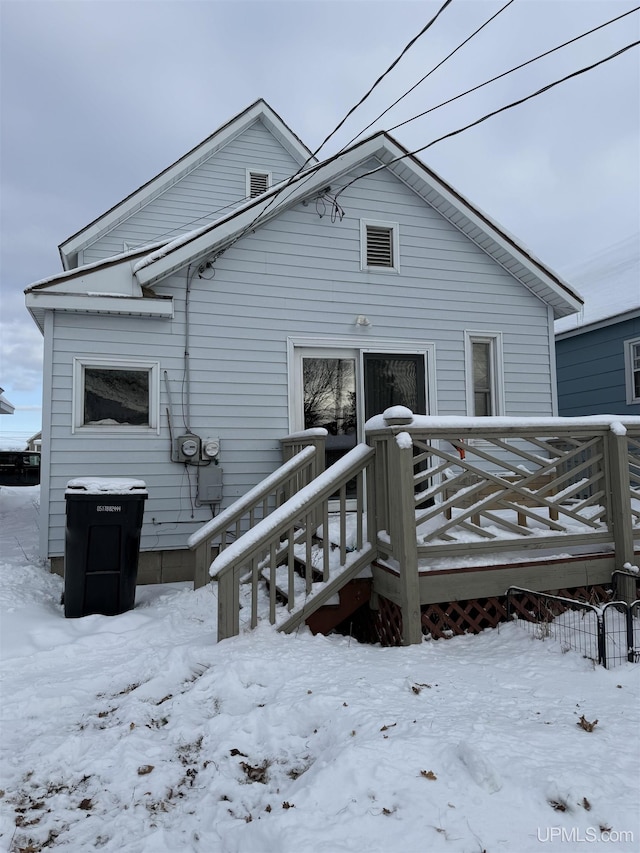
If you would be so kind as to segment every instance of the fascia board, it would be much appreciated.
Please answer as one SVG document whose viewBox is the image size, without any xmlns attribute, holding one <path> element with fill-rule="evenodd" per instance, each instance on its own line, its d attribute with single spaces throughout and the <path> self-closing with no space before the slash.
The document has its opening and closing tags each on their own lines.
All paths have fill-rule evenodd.
<svg viewBox="0 0 640 853">
<path fill-rule="evenodd" d="M 50 291 L 34 291 L 26 293 L 25 300 L 27 309 L 33 314 L 38 311 L 49 310 L 86 313 L 113 314 L 170 319 L 174 316 L 173 297 L 132 297 L 114 296 L 106 294 L 84 294 L 54 293 Z"/>
<path fill-rule="evenodd" d="M 64 264 L 68 256 L 79 251 L 88 243 L 96 239 L 143 207 L 230 142 L 258 119 L 262 119 L 267 127 L 285 146 L 298 162 L 303 163 L 312 154 L 271 108 L 265 102 L 260 100 L 214 133 L 189 152 L 87 226 L 60 244 L 59 249 Z"/>
<path fill-rule="evenodd" d="M 265 104 L 266 108 L 259 117 L 263 122 L 267 128 L 274 136 L 300 165 L 306 163 L 313 164 L 317 162 L 317 158 L 313 154 L 304 144 L 282 120 L 282 119 Z"/>
<path fill-rule="evenodd" d="M 134 274 L 140 285 L 149 285 L 224 247 L 246 228 L 271 205 L 268 216 L 260 221 L 260 225 L 315 193 L 353 168 L 359 163 L 376 156 L 380 149 L 380 140 L 375 138 L 364 143 L 355 150 L 348 151 L 316 169 L 311 176 L 301 173 L 296 182 L 291 185 L 291 191 L 281 203 L 272 203 L 272 197 L 284 188 L 275 186 L 270 193 L 265 193 L 257 205 L 254 200 L 247 209 L 242 209 L 215 223 L 203 233 L 173 249 L 163 256 L 145 266 L 141 266 Z"/>
</svg>

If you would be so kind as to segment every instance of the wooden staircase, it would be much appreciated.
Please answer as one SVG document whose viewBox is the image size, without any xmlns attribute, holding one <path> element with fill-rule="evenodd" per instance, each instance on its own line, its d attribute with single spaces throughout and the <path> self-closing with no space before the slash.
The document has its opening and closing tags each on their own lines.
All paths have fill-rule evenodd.
<svg viewBox="0 0 640 853">
<path fill-rule="evenodd" d="M 366 444 L 360 444 L 328 469 L 317 472 L 318 448 L 301 441 L 302 446 L 269 478 L 190 537 L 188 544 L 196 553 L 196 586 L 201 586 L 211 578 L 218 582 L 218 640 L 239 634 L 241 587 L 243 592 L 243 622 L 249 612 L 248 625 L 254 629 L 260 619 L 266 619 L 280 631 L 291 632 L 305 622 L 314 630 L 330 630 L 352 614 L 365 600 L 367 583 L 353 583 L 377 556 L 377 549 L 367 540 L 365 474 L 376 452 Z M 347 497 L 347 486 L 355 481 L 355 498 Z M 266 605 L 260 590 L 266 586 L 268 601 Z"/>
<path fill-rule="evenodd" d="M 370 600 L 372 581 L 370 577 L 357 577 L 371 562 L 375 555 L 367 548 L 350 565 L 348 571 L 343 572 L 327 582 L 323 581 L 323 573 L 313 566 L 325 545 L 319 538 L 312 550 L 311 568 L 308 572 L 305 557 L 295 557 L 294 562 L 293 582 L 294 590 L 290 608 L 290 574 L 286 565 L 276 567 L 274 582 L 268 569 L 261 571 L 261 577 L 268 595 L 273 586 L 280 611 L 275 618 L 279 631 L 290 632 L 304 622 L 314 634 L 320 633 L 328 634 L 352 615 L 364 604 Z M 311 588 L 308 592 L 307 575 L 311 577 Z M 328 545 L 335 548 L 335 544 Z"/>
</svg>

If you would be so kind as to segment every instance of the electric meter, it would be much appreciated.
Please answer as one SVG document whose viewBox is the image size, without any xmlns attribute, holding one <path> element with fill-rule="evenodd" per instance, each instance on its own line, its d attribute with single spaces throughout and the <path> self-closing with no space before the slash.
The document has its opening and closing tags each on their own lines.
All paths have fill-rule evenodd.
<svg viewBox="0 0 640 853">
<path fill-rule="evenodd" d="M 174 441 L 172 456 L 172 461 L 181 462 L 188 462 L 197 460 L 201 446 L 201 442 L 198 436 L 192 434 L 188 434 L 177 437 Z"/>
<path fill-rule="evenodd" d="M 181 451 L 183 455 L 188 457 L 192 457 L 197 454 L 198 448 L 198 443 L 193 439 L 187 439 L 182 443 L 181 447 Z"/>
<path fill-rule="evenodd" d="M 217 459 L 220 453 L 220 439 L 208 438 L 203 440 L 202 447 L 202 456 L 203 460 L 213 460 Z"/>
</svg>

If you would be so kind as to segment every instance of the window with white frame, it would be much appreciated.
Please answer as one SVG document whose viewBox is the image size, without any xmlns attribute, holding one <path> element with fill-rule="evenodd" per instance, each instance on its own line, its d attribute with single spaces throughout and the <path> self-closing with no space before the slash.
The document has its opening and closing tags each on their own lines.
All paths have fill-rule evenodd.
<svg viewBox="0 0 640 853">
<path fill-rule="evenodd" d="M 361 266 L 362 270 L 391 271 L 399 271 L 399 228 L 397 223 L 393 223 L 373 220 L 361 220 Z"/>
<path fill-rule="evenodd" d="M 158 411 L 159 403 L 159 363 L 146 361 L 95 359 L 78 357 L 74 359 L 74 400 L 73 429 L 109 429 L 139 431 L 157 431 L 159 427 Z"/>
<path fill-rule="evenodd" d="M 255 198 L 267 191 L 271 185 L 271 175 L 270 171 L 247 169 L 246 174 L 246 196 L 249 198 Z"/>
<path fill-rule="evenodd" d="M 627 404 L 635 404 L 640 403 L 640 338 L 629 340 L 624 342 L 625 350 L 625 368 Z"/>
<path fill-rule="evenodd" d="M 478 417 L 499 415 L 504 414 L 504 395 L 502 357 L 502 337 L 500 333 L 465 332 L 465 358 L 467 414 Z"/>
</svg>

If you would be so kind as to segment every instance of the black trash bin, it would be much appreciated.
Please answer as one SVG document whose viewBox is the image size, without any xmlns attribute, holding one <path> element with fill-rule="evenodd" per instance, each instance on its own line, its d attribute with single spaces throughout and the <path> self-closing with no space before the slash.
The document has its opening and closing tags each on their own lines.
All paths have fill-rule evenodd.
<svg viewBox="0 0 640 853">
<path fill-rule="evenodd" d="M 145 501 L 148 495 L 144 481 L 125 478 L 78 478 L 68 482 L 65 494 L 66 506 L 65 558 L 64 567 L 64 605 L 65 617 L 80 617 L 92 614 L 114 615 L 128 611 L 134 607 L 140 539 Z"/>
</svg>

